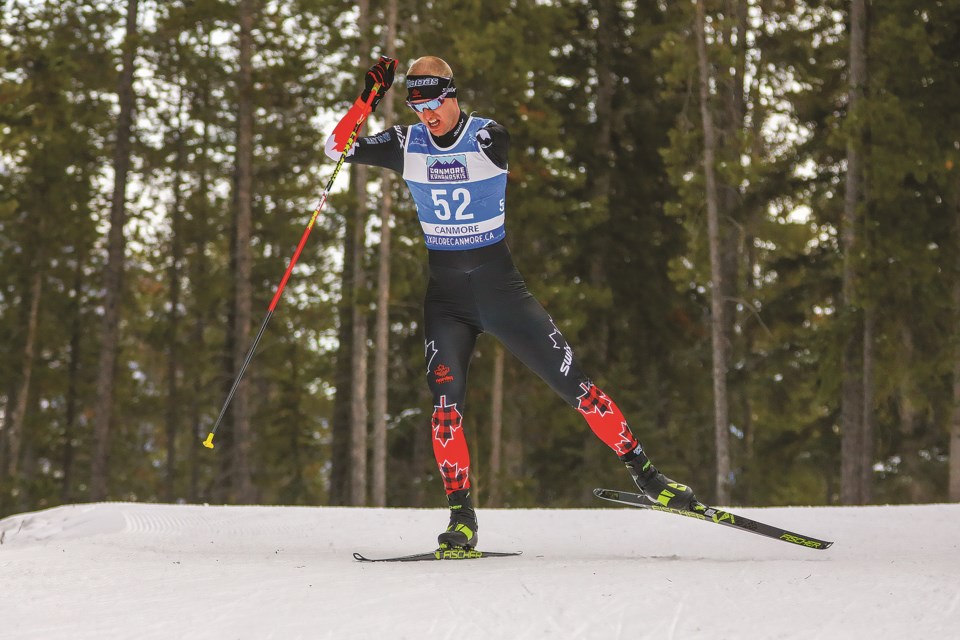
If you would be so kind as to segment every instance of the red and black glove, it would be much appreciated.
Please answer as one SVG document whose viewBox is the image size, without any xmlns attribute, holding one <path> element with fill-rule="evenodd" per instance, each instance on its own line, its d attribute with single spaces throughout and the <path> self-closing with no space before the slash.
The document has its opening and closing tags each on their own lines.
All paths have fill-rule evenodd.
<svg viewBox="0 0 960 640">
<path fill-rule="evenodd" d="M 393 83 L 395 72 L 397 65 L 397 60 L 385 56 L 381 56 L 379 61 L 366 72 L 365 81 L 365 87 L 360 97 L 366 103 L 370 96 L 375 84 L 379 84 L 376 94 L 370 104 L 372 110 L 376 110 L 377 106 Z"/>
</svg>

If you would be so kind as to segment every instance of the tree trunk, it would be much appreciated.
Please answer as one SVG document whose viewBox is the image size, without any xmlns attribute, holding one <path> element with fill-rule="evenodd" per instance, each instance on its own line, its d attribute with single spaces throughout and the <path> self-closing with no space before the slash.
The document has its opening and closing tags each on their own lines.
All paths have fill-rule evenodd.
<svg viewBox="0 0 960 640">
<path fill-rule="evenodd" d="M 367 197 L 368 167 L 354 164 L 352 176 L 357 205 L 352 226 L 354 255 L 350 261 L 353 274 L 352 311 L 353 330 L 351 352 L 351 371 L 352 375 L 350 411 L 350 504 L 357 506 L 365 505 L 367 499 L 368 411 L 367 396 L 368 358 L 367 347 L 368 329 L 367 325 L 365 256 L 366 250 Z M 360 34 L 359 50 L 365 52 L 370 50 L 370 32 L 369 0 L 361 0 L 358 4 L 359 14 L 358 27 Z M 364 65 L 369 61 L 362 58 Z"/>
<path fill-rule="evenodd" d="M 352 262 L 354 287 L 352 308 L 353 326 L 351 353 L 351 371 L 352 375 L 350 413 L 350 505 L 361 506 L 366 504 L 367 484 L 368 421 L 367 388 L 368 357 L 367 350 L 367 310 L 364 303 L 366 284 L 366 274 L 364 269 L 366 213 L 366 185 L 369 172 L 366 167 L 357 166 L 354 174 L 357 199 L 356 221 L 353 227 L 355 255 Z"/>
<path fill-rule="evenodd" d="M 614 147 L 616 88 L 618 79 L 615 74 L 616 52 L 615 47 L 620 39 L 621 20 L 617 0 L 599 0 L 595 5 L 597 9 L 596 58 L 595 67 L 597 78 L 595 108 L 596 116 L 596 132 L 592 149 L 596 161 L 589 178 L 592 182 L 589 193 L 593 210 L 592 224 L 601 231 L 608 223 L 611 216 L 610 205 L 612 197 L 612 173 L 615 160 Z M 593 307 L 597 314 L 586 337 L 587 344 L 584 353 L 592 353 L 598 362 L 606 363 L 610 362 L 610 323 L 606 319 L 609 309 L 601 307 Z M 607 237 L 602 232 L 589 234 L 590 242 L 595 245 L 590 252 L 588 281 L 592 290 L 601 291 L 608 288 L 605 262 Z M 598 450 L 586 450 L 587 456 Z"/>
<path fill-rule="evenodd" d="M 9 426 L 8 441 L 8 474 L 12 481 L 14 487 L 19 487 L 20 458 L 24 432 L 24 424 L 29 396 L 38 330 L 39 308 L 43 279 L 40 268 L 35 268 L 31 276 L 31 281 L 29 289 L 30 301 L 20 378 L 20 384 L 15 397 L 14 406 Z"/>
<path fill-rule="evenodd" d="M 302 428 L 298 420 L 293 420 L 285 428 L 289 450 L 285 457 L 285 462 L 289 479 L 282 488 L 281 499 L 284 504 L 302 504 L 306 493 L 305 480 L 308 476 L 303 462 L 307 454 L 301 444 Z M 285 404 L 289 407 L 290 415 L 298 417 L 305 415 L 301 405 L 301 389 L 305 386 L 301 379 L 301 374 L 304 370 L 301 360 L 301 343 L 292 340 L 287 347 L 289 367 L 289 393 L 283 393 Z M 269 393 L 267 381 L 263 381 L 263 396 Z M 308 358 L 312 355 L 308 351 Z"/>
<path fill-rule="evenodd" d="M 523 429 L 514 428 L 503 431 L 501 437 L 503 441 L 500 483 L 501 494 L 503 501 L 502 506 L 510 506 L 507 494 L 510 485 L 519 482 L 526 482 L 528 471 L 526 460 L 527 445 L 525 441 Z M 526 402 L 514 402 L 512 398 L 504 398 L 508 401 L 504 408 L 505 421 L 520 425 L 536 423 L 540 420 L 540 416 L 532 415 L 534 410 Z M 510 366 L 511 360 L 504 360 L 504 379 L 511 375 L 511 371 L 506 368 Z"/>
<path fill-rule="evenodd" d="M 949 501 L 960 502 L 960 340 L 956 334 L 960 325 L 960 177 L 954 185 L 952 206 L 954 219 L 954 251 L 956 252 L 954 262 L 953 303 L 954 321 L 953 376 L 952 395 L 953 405 L 950 419 L 949 432 L 949 470 L 948 491 Z"/>
<path fill-rule="evenodd" d="M 204 337 L 208 320 L 208 304 L 202 297 L 207 290 L 206 279 L 208 272 L 206 249 L 210 232 L 209 179 L 209 160 L 212 134 L 210 124 L 204 121 L 202 130 L 200 147 L 195 150 L 199 170 L 196 203 L 193 207 L 193 258 L 189 261 L 190 275 L 190 286 L 194 293 L 195 310 L 191 341 L 191 350 L 194 355 L 206 353 Z M 191 393 L 187 411 L 192 426 L 193 438 L 188 449 L 190 473 L 188 496 L 191 503 L 200 502 L 200 453 L 202 449 L 199 444 L 207 432 L 202 423 L 202 411 L 198 392 L 206 387 L 203 381 L 203 373 L 201 367 L 190 367 L 188 371 L 191 381 L 188 387 L 197 392 Z M 200 112 L 206 114 L 209 106 L 209 88 L 202 84 L 199 92 Z M 204 56 L 209 58 L 211 48 L 209 34 L 207 34 Z M 213 499 L 208 495 L 204 495 L 205 500 Z"/>
<path fill-rule="evenodd" d="M 381 181 L 382 197 L 380 213 L 380 237 L 374 348 L 374 375 L 372 436 L 371 505 L 381 507 L 386 506 L 387 464 L 388 377 L 389 371 L 389 316 L 391 261 L 392 172 L 383 169 Z M 388 55 L 394 58 L 397 23 L 397 0 L 388 0 L 384 51 Z M 393 122 L 396 91 L 388 94 L 381 104 L 382 116 L 388 125 Z"/>
<path fill-rule="evenodd" d="M 750 390 L 750 380 L 744 379 L 738 393 L 740 409 L 739 419 L 741 423 L 743 442 L 742 458 L 739 466 L 742 483 L 737 492 L 743 504 L 749 505 L 753 503 L 754 473 L 756 466 L 754 461 L 756 430 L 753 418 L 753 405 Z M 745 257 L 746 267 L 743 285 L 746 300 L 756 299 L 757 295 L 753 274 L 758 263 L 756 246 L 754 246 L 753 237 L 747 237 L 745 244 Z M 743 327 L 743 356 L 748 362 L 754 358 L 756 332 L 759 324 L 755 322 Z M 747 367 L 745 372 L 748 377 L 752 368 Z"/>
<path fill-rule="evenodd" d="M 336 505 L 361 505 L 366 502 L 367 468 L 367 331 L 365 310 L 359 302 L 365 287 L 364 257 L 365 251 L 367 166 L 351 165 L 351 193 L 354 197 L 355 208 L 352 212 L 347 208 L 344 236 L 343 268 L 339 314 L 337 365 L 335 373 L 336 393 L 332 424 L 332 451 L 330 489 L 330 503 Z M 358 28 L 360 34 L 359 51 L 369 51 L 369 0 L 364 0 L 358 4 L 359 11 Z M 360 65 L 365 67 L 368 62 L 364 56 Z"/>
<path fill-rule="evenodd" d="M 178 378 L 180 367 L 179 333 L 181 294 L 181 264 L 183 257 L 182 221 L 183 217 L 182 195 L 185 158 L 185 146 L 183 142 L 184 90 L 180 87 L 178 111 L 178 128 L 176 142 L 175 178 L 173 186 L 173 201 L 171 215 L 171 255 L 168 269 L 169 291 L 169 313 L 166 338 L 167 352 L 167 362 L 166 381 L 167 390 L 165 423 L 167 452 L 166 461 L 166 474 L 164 490 L 166 502 L 173 502 L 175 498 L 177 426 L 180 420 L 180 402 L 178 390 Z"/>
<path fill-rule="evenodd" d="M 908 495 L 911 503 L 924 502 L 924 496 L 929 496 L 929 491 L 921 479 L 923 461 L 919 453 L 923 446 L 923 439 L 919 422 L 919 416 L 914 400 L 916 393 L 913 380 L 908 370 L 915 357 L 914 335 L 912 327 L 907 323 L 900 327 L 899 354 L 898 361 L 902 364 L 898 392 L 898 414 L 902 439 L 901 450 L 901 472 L 903 479 L 908 485 Z"/>
<path fill-rule="evenodd" d="M 758 213 L 744 204 L 747 199 L 742 186 L 717 177 L 718 216 L 731 223 L 720 225 L 720 236 L 722 283 L 721 295 L 724 309 L 722 342 L 724 351 L 725 372 L 732 361 L 747 361 L 750 357 L 751 337 L 738 318 L 738 300 L 750 298 L 749 293 L 742 297 L 740 287 L 749 290 L 753 273 L 750 252 L 753 238 L 748 235 L 753 227 L 750 218 Z M 714 150 L 726 150 L 717 161 L 733 166 L 740 163 L 744 139 L 749 135 L 749 124 L 746 117 L 746 96 L 748 92 L 746 66 L 749 49 L 747 44 L 748 16 L 746 0 L 726 0 L 726 14 L 731 18 L 724 21 L 723 41 L 731 52 L 734 60 L 731 73 L 715 79 L 722 97 L 722 108 L 717 111 L 720 123 L 714 122 L 715 132 Z M 728 468 L 736 467 L 734 454 L 730 449 L 729 424 L 740 422 L 746 434 L 750 417 L 749 378 L 750 370 L 741 371 L 737 386 L 732 385 L 728 376 L 726 396 L 728 408 L 731 402 L 739 404 L 744 412 L 738 417 L 727 416 Z M 748 458 L 748 449 L 753 445 L 745 442 L 742 453 L 744 460 Z M 728 491 L 732 492 L 732 473 L 728 478 Z M 744 470 L 738 479 L 746 479 L 747 474 Z M 742 284 L 741 273 L 746 276 L 747 283 Z"/>
<path fill-rule="evenodd" d="M 499 343 L 494 346 L 493 376 L 491 394 L 491 408 L 490 453 L 488 494 L 487 505 L 493 507 L 500 506 L 502 499 L 502 485 L 501 480 L 502 458 L 503 399 L 504 356 L 504 348 Z"/>
<path fill-rule="evenodd" d="M 4 408 L 0 425 L 0 484 L 6 478 L 8 465 L 8 431 L 7 426 L 11 421 L 13 410 L 13 399 L 16 394 L 16 387 L 11 379 L 11 384 L 4 397 Z M 4 505 L 5 493 L 1 484 L 0 486 L 0 511 L 4 510 Z"/>
<path fill-rule="evenodd" d="M 253 48 L 252 31 L 254 22 L 255 0 L 241 0 L 239 17 L 240 29 L 239 45 L 238 116 L 235 203 L 236 207 L 234 229 L 235 236 L 234 311 L 232 364 L 234 376 L 240 371 L 250 344 L 252 253 L 251 249 L 253 181 L 253 101 L 252 62 Z M 233 469 L 232 476 L 235 499 L 240 503 L 254 502 L 254 493 L 250 455 L 251 445 L 249 395 L 249 380 L 244 379 L 238 387 L 231 406 L 233 418 Z"/>
<path fill-rule="evenodd" d="M 15 422 L 22 380 L 11 378 L 6 392 L 4 411 L 0 428 L 0 481 L 0 513 L 7 509 L 6 498 L 13 498 L 10 503 L 11 507 L 22 510 L 23 495 L 19 493 L 17 474 L 11 473 L 9 487 L 5 483 L 12 465 L 10 451 L 14 445 L 11 425 Z M 28 334 L 32 307 L 31 296 L 35 272 L 28 269 L 19 283 L 19 287 L 23 292 L 18 309 L 17 326 L 22 328 L 23 337 L 22 346 L 25 352 L 30 341 Z M 16 456 L 17 462 L 16 466 L 22 474 L 23 466 L 21 462 L 24 458 L 21 438 L 18 434 L 16 447 L 18 451 Z M 26 243 L 36 245 L 38 241 L 27 238 Z M 17 361 L 14 366 L 21 368 L 25 366 L 22 361 Z M 36 238 L 42 237 L 42 232 L 37 231 Z M 43 261 L 38 259 L 34 262 L 41 265 Z M 28 407 L 24 406 L 23 413 L 26 414 Z"/>
<path fill-rule="evenodd" d="M 858 273 L 859 236 L 858 228 L 860 222 L 862 162 L 858 124 L 854 124 L 847 146 L 847 172 L 841 236 L 844 259 L 842 293 L 843 315 L 846 319 L 842 363 L 841 418 L 841 500 L 843 504 L 863 504 L 865 500 L 862 481 L 862 454 L 865 446 L 863 428 L 863 334 L 862 315 L 859 310 Z M 865 41 L 866 15 L 865 0 L 852 0 L 850 11 L 850 52 L 848 118 L 856 119 L 863 98 L 866 76 Z"/>
<path fill-rule="evenodd" d="M 331 505 L 350 505 L 350 458 L 352 391 L 353 380 L 351 351 L 353 343 L 353 299 L 354 293 L 352 261 L 355 255 L 354 249 L 353 216 L 348 212 L 345 226 L 343 251 L 344 263 L 341 279 L 341 298 L 338 309 L 338 346 L 334 377 L 336 391 L 331 422 L 331 458 L 330 483 L 328 501 Z"/>
<path fill-rule="evenodd" d="M 341 299 L 338 310 L 338 342 L 337 357 L 334 374 L 334 383 L 336 388 L 331 423 L 331 464 L 328 503 L 332 505 L 348 505 L 350 496 L 350 422 L 352 395 L 351 348 L 353 341 L 353 313 L 352 300 L 353 294 L 352 277 L 353 235 L 348 213 L 344 242 L 344 264 L 341 282 Z"/>
<path fill-rule="evenodd" d="M 704 135 L 704 163 L 712 285 L 711 290 L 712 332 L 714 408 L 714 425 L 716 456 L 715 480 L 716 484 L 716 503 L 727 504 L 730 498 L 729 483 L 730 474 L 727 381 L 727 353 L 724 330 L 724 280 L 722 262 L 721 233 L 718 206 L 718 196 L 715 172 L 715 150 L 716 140 L 709 100 L 710 96 L 710 74 L 706 48 L 704 0 L 698 0 L 696 21 L 700 106 Z"/>
<path fill-rule="evenodd" d="M 119 345 L 119 323 L 126 240 L 124 233 L 126 218 L 126 200 L 125 193 L 131 153 L 131 133 L 135 101 L 133 86 L 134 67 L 136 52 L 138 0 L 128 0 L 125 37 L 122 56 L 122 69 L 118 84 L 119 117 L 116 132 L 116 145 L 113 158 L 114 180 L 107 247 L 108 257 L 103 279 L 104 297 L 104 309 L 97 381 L 97 395 L 93 428 L 94 432 L 94 446 L 91 464 L 90 498 L 95 501 L 102 500 L 107 496 L 109 475 L 108 460 L 117 356 Z"/>
<path fill-rule="evenodd" d="M 85 251 L 79 251 L 74 266 L 74 280 L 72 288 L 71 321 L 67 383 L 66 405 L 65 410 L 62 461 L 61 503 L 72 503 L 73 483 L 74 443 L 77 417 L 78 389 L 80 377 L 81 344 L 83 327 L 81 303 L 83 296 Z"/>
<path fill-rule="evenodd" d="M 417 481 L 408 486 L 408 504 L 413 507 L 423 507 L 433 503 L 427 499 L 427 487 L 432 486 L 432 482 L 424 482 L 425 477 L 433 480 L 437 469 L 432 449 L 431 438 L 431 413 L 427 413 L 416 419 L 413 447 L 410 466 Z M 421 384 L 417 386 L 415 406 L 430 406 L 431 400 L 431 394 L 427 384 Z M 431 498 L 436 497 L 436 491 L 430 491 Z"/>
<path fill-rule="evenodd" d="M 875 372 L 875 352 L 874 345 L 876 330 L 877 312 L 871 305 L 864 309 L 863 344 L 863 379 L 862 438 L 860 454 L 860 468 L 861 498 L 865 504 L 873 501 L 873 479 L 874 435 L 876 431 L 874 406 Z"/>
</svg>

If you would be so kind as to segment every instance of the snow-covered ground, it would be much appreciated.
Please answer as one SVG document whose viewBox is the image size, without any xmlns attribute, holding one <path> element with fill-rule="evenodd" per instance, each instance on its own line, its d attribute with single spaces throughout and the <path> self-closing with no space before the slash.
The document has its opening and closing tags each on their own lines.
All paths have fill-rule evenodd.
<svg viewBox="0 0 960 640">
<path fill-rule="evenodd" d="M 368 565 L 354 561 L 352 551 L 378 557 L 429 550 L 447 516 L 441 510 L 207 506 L 101 503 L 67 506 L 0 519 L 0 638 L 49 640 L 64 639 L 375 639 L 669 638 L 863 638 L 960 638 L 960 505 L 841 508 L 797 508 L 741 509 L 743 515 L 836 542 L 828 551 L 811 550 L 698 521 L 626 507 L 589 510 L 481 510 L 481 549 L 525 551 L 520 558 Z"/>
</svg>

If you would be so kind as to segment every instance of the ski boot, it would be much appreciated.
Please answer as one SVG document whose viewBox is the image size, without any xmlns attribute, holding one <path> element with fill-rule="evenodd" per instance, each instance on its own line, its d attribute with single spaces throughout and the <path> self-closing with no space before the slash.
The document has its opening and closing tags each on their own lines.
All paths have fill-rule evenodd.
<svg viewBox="0 0 960 640">
<path fill-rule="evenodd" d="M 635 449 L 621 458 L 642 493 L 652 500 L 666 507 L 682 510 L 693 510 L 694 505 L 698 502 L 692 490 L 685 485 L 673 481 L 662 474 L 654 467 L 643 451 L 639 444 Z"/>
<path fill-rule="evenodd" d="M 470 549 L 476 547 L 478 526 L 476 514 L 472 504 L 469 489 L 463 489 L 447 495 L 451 513 L 448 528 L 437 537 L 441 549 L 457 547 L 457 548 Z"/>
</svg>

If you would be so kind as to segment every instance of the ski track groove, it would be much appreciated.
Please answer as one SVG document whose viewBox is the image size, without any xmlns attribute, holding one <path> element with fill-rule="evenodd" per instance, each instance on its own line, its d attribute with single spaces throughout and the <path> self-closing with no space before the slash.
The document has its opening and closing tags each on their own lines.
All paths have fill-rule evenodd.
<svg viewBox="0 0 960 640">
<path fill-rule="evenodd" d="M 951 615 L 957 610 L 960 605 L 960 592 L 958 592 L 953 598 L 951 603 L 947 611 L 946 610 L 946 615 Z"/>
<path fill-rule="evenodd" d="M 199 528 L 203 525 L 209 523 L 209 520 L 199 513 L 195 514 L 184 510 L 173 511 L 169 514 L 164 512 L 168 510 L 153 510 L 149 511 L 124 512 L 125 526 L 125 531 L 137 534 L 160 534 L 179 533 Z"/>
<path fill-rule="evenodd" d="M 671 622 L 667 636 L 669 640 L 674 640 L 676 637 L 677 628 L 679 624 L 682 611 L 683 612 L 685 596 L 680 598 L 674 610 L 674 614 Z"/>
</svg>

